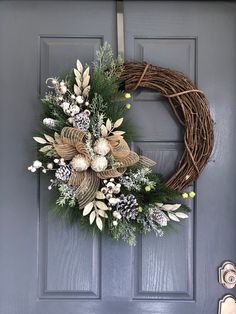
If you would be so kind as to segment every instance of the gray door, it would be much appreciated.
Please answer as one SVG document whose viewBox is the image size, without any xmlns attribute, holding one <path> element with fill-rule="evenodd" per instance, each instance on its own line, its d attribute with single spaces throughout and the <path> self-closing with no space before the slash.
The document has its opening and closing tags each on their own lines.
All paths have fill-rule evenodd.
<svg viewBox="0 0 236 314">
<path fill-rule="evenodd" d="M 48 192 L 46 179 L 33 176 L 25 170 L 35 156 L 31 133 L 39 127 L 38 116 L 41 111 L 36 97 L 42 89 L 46 77 L 62 73 L 71 68 L 78 56 L 84 63 L 93 60 L 95 51 L 104 40 L 109 41 L 116 50 L 116 9 L 114 1 L 0 1 L 0 8 L 0 209 L 0 314 L 201 314 L 217 314 L 217 302 L 227 291 L 217 283 L 217 267 L 226 259 L 236 262 L 235 200 L 236 174 L 235 170 L 236 90 L 236 42 L 235 38 L 236 20 L 236 4 L 229 2 L 182 2 L 126 1 L 124 6 L 125 12 L 125 46 L 127 59 L 143 60 L 183 71 L 206 93 L 214 120 L 216 141 L 212 159 L 194 186 L 197 196 L 195 200 L 189 203 L 193 210 L 191 217 L 163 239 L 158 239 L 152 235 L 138 239 L 137 246 L 133 248 L 123 243 L 112 243 L 108 238 L 88 235 L 77 227 L 70 228 L 48 213 L 52 195 Z M 168 176 L 173 170 L 181 153 L 183 134 L 166 102 L 156 93 L 148 91 L 137 91 L 132 99 L 133 107 L 129 114 L 142 131 L 139 140 L 134 143 L 135 149 L 157 160 L 157 170 Z"/>
</svg>

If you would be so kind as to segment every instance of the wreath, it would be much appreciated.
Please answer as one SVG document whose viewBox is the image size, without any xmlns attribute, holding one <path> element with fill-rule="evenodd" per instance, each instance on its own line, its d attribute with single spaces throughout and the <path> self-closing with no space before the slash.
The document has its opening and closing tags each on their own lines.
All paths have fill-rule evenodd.
<svg viewBox="0 0 236 314">
<path fill-rule="evenodd" d="M 33 138 L 37 143 L 38 157 L 28 169 L 33 173 L 38 169 L 45 173 L 51 173 L 49 189 L 56 188 L 57 198 L 51 211 L 72 223 L 80 221 L 80 225 L 106 232 L 111 238 L 117 240 L 122 239 L 131 245 L 135 243 L 137 233 L 145 234 L 152 231 L 159 236 L 163 236 L 168 227 L 187 218 L 190 210 L 181 199 L 195 196 L 194 191 L 187 193 L 182 190 L 194 180 L 195 180 L 207 162 L 211 153 L 213 144 L 213 128 L 205 97 L 182 73 L 143 63 L 124 63 L 120 57 L 114 58 L 110 45 L 105 43 L 96 54 L 96 61 L 90 65 L 83 65 L 77 60 L 75 69 L 63 78 L 55 77 L 46 79 L 47 91 L 41 100 L 44 110 L 42 117 L 42 131 Z M 132 108 L 128 101 L 131 97 L 130 92 L 139 87 L 155 89 L 168 99 L 178 120 L 185 128 L 184 142 L 185 146 L 184 152 L 174 175 L 166 183 L 160 173 L 153 173 L 152 168 L 156 162 L 131 150 L 129 146 L 135 135 L 135 129 L 126 116 L 126 112 Z"/>
</svg>

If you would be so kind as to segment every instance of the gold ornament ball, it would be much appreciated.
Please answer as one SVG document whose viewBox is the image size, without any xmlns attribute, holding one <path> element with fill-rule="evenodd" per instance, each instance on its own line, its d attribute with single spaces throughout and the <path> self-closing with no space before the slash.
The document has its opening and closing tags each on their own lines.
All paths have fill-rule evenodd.
<svg viewBox="0 0 236 314">
<path fill-rule="evenodd" d="M 72 159 L 71 164 L 72 168 L 79 172 L 87 170 L 90 165 L 89 161 L 83 156 L 79 154 L 77 155 Z"/>
<path fill-rule="evenodd" d="M 188 192 L 187 194 L 186 192 L 182 194 L 182 198 L 188 198 Z"/>
<path fill-rule="evenodd" d="M 125 93 L 125 95 L 124 95 L 126 99 L 130 99 L 131 98 L 131 94 L 129 93 Z"/>
<path fill-rule="evenodd" d="M 192 191 L 189 193 L 189 197 L 194 198 L 196 194 L 196 193 Z"/>
<path fill-rule="evenodd" d="M 152 186 L 149 185 L 145 186 L 145 190 L 146 192 L 150 192 L 151 191 L 151 187 Z"/>
<path fill-rule="evenodd" d="M 143 209 L 140 205 L 138 208 L 138 212 L 143 212 Z"/>
</svg>

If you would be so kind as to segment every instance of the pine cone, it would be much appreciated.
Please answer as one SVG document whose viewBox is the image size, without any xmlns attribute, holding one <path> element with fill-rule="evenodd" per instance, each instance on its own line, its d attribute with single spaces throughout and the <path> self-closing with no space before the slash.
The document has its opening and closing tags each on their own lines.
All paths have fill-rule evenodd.
<svg viewBox="0 0 236 314">
<path fill-rule="evenodd" d="M 90 125 L 90 118 L 85 113 L 81 113 L 76 115 L 75 114 L 74 121 L 74 127 L 76 127 L 80 129 L 82 131 L 87 131 Z"/>
<path fill-rule="evenodd" d="M 167 226 L 167 224 L 169 220 L 169 219 L 166 214 L 162 211 L 160 209 L 156 208 L 154 212 L 150 215 L 150 218 L 151 222 L 155 224 L 159 224 L 161 226 Z"/>
<path fill-rule="evenodd" d="M 120 200 L 116 206 L 116 209 L 119 213 L 120 211 L 121 216 L 127 219 L 128 220 L 135 220 L 138 214 L 138 204 L 136 199 L 134 195 L 130 194 L 125 196 L 123 193 L 119 198 Z"/>
<path fill-rule="evenodd" d="M 67 165 L 66 166 L 62 166 L 56 170 L 55 175 L 56 178 L 61 181 L 65 182 L 69 180 L 71 173 L 71 166 Z"/>
</svg>

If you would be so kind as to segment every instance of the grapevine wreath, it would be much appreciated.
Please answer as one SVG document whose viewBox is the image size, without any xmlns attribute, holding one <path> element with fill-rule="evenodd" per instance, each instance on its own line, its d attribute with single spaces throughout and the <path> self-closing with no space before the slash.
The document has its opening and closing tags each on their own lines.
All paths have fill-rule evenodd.
<svg viewBox="0 0 236 314">
<path fill-rule="evenodd" d="M 90 66 L 83 66 L 78 59 L 73 72 L 62 78 L 49 78 L 45 81 L 49 89 L 41 99 L 44 110 L 42 118 L 42 132 L 33 138 L 37 143 L 38 159 L 28 168 L 32 173 L 39 169 L 44 173 L 53 173 L 48 189 L 56 188 L 58 194 L 53 211 L 71 222 L 80 221 L 80 225 L 91 226 L 100 231 L 104 231 L 113 239 L 122 239 L 134 245 L 137 233 L 145 234 L 152 231 L 161 237 L 170 225 L 188 217 L 189 208 L 185 204 L 180 202 L 181 198 L 194 197 L 194 192 L 187 193 L 182 190 L 195 180 L 208 161 L 213 147 L 213 125 L 203 92 L 197 89 L 189 79 L 182 73 L 144 63 L 123 63 L 120 57 L 114 58 L 110 45 L 105 43 L 97 53 L 97 60 Z M 134 129 L 124 113 L 132 107 L 127 101 L 131 96 L 129 92 L 141 87 L 155 90 L 168 99 L 171 106 L 178 120 L 183 126 L 185 130 L 184 139 L 184 151 L 174 175 L 165 183 L 161 174 L 153 173 L 151 168 L 155 165 L 154 161 L 131 150 L 128 144 L 133 140 Z"/>
</svg>

